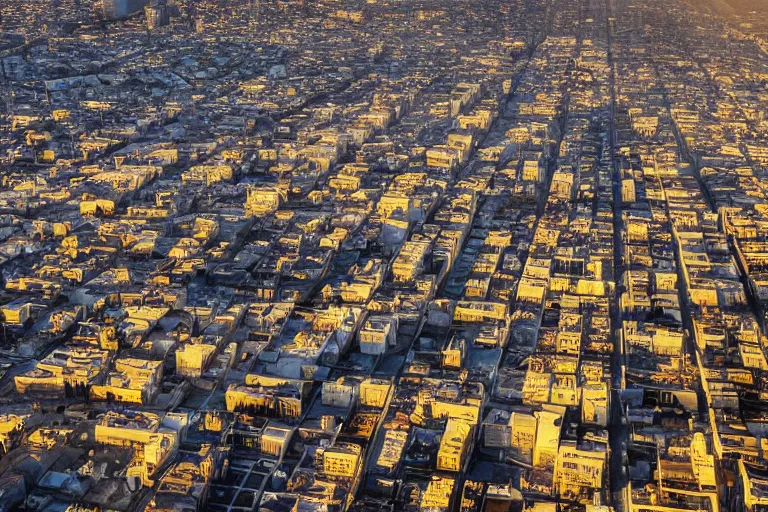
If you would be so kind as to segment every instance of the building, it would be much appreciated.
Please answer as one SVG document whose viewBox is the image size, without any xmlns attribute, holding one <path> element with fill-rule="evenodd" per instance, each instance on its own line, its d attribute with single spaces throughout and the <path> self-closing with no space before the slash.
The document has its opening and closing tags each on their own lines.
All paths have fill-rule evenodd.
<svg viewBox="0 0 768 512">
<path fill-rule="evenodd" d="M 440 446 L 437 457 L 437 469 L 441 471 L 457 472 L 462 471 L 468 455 L 473 427 L 469 424 L 462 421 L 449 418 L 446 424 L 446 428 L 441 439 Z"/>
<path fill-rule="evenodd" d="M 113 19 L 122 18 L 141 11 L 146 5 L 148 0 L 103 0 L 103 14 L 106 19 Z"/>
<path fill-rule="evenodd" d="M 603 450 L 592 448 L 578 448 L 575 442 L 564 442 L 561 445 L 558 452 L 554 479 L 555 489 L 558 494 L 565 497 L 582 497 L 591 502 L 592 494 L 598 491 L 604 487 L 604 476 L 607 458 L 603 447 L 595 447 Z"/>
<path fill-rule="evenodd" d="M 159 0 L 144 7 L 147 25 L 148 30 L 153 30 L 159 27 L 170 25 L 170 13 L 166 0 Z"/>
</svg>

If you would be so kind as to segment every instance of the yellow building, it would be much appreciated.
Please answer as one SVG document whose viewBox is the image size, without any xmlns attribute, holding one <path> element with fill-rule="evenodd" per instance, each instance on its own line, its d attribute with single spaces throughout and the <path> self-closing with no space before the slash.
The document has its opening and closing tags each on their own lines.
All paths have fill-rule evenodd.
<svg viewBox="0 0 768 512">
<path fill-rule="evenodd" d="M 72 347 L 65 346 L 54 350 L 49 356 L 38 362 L 35 368 L 15 377 L 16 390 L 22 394 L 30 392 L 49 392 L 64 393 L 67 389 L 74 390 L 79 386 L 89 386 L 101 375 L 105 372 L 110 352 L 92 346 Z"/>
<path fill-rule="evenodd" d="M 293 432 L 292 428 L 271 424 L 266 428 L 265 428 L 260 438 L 260 448 L 262 452 L 279 458 L 285 451 L 291 438 Z"/>
<path fill-rule="evenodd" d="M 508 313 L 508 307 L 506 304 L 491 302 L 458 301 L 454 310 L 454 321 L 469 323 L 473 323 L 505 320 Z"/>
<path fill-rule="evenodd" d="M 460 152 L 453 148 L 438 145 L 431 148 L 426 151 L 426 164 L 428 167 L 432 167 L 452 170 L 457 166 L 460 160 Z"/>
<path fill-rule="evenodd" d="M 533 454 L 533 465 L 537 468 L 550 468 L 554 465 L 557 458 L 558 449 L 560 442 L 561 422 L 565 411 L 564 407 L 544 405 L 544 410 L 533 412 L 537 419 L 536 437 Z"/>
<path fill-rule="evenodd" d="M 24 418 L 14 414 L 5 414 L 0 416 L 0 446 L 2 449 L 2 453 L 5 454 L 10 450 L 12 443 L 15 439 L 20 438 L 24 430 Z"/>
<path fill-rule="evenodd" d="M 437 469 L 441 471 L 460 472 L 464 466 L 468 454 L 472 436 L 473 426 L 460 420 L 449 419 L 446 424 L 446 429 L 442 436 L 439 449 L 437 456 Z"/>
<path fill-rule="evenodd" d="M 744 509 L 748 512 L 757 512 L 768 507 L 768 480 L 762 467 L 746 463 L 743 458 L 738 460 L 739 484 L 744 503 Z"/>
<path fill-rule="evenodd" d="M 175 354 L 176 364 L 176 373 L 183 376 L 197 378 L 201 377 L 203 372 L 206 370 L 216 351 L 216 346 L 202 343 L 186 344 L 176 350 Z"/>
<path fill-rule="evenodd" d="M 154 484 L 152 480 L 159 468 L 178 450 L 178 436 L 176 431 L 162 428 L 160 418 L 153 413 L 139 412 L 132 412 L 120 413 L 109 410 L 95 427 L 95 439 L 96 443 L 126 447 L 133 447 L 135 451 L 134 458 L 129 465 L 126 476 L 134 476 L 139 477 L 144 485 L 150 487 Z"/>
<path fill-rule="evenodd" d="M 4 322 L 11 325 L 23 325 L 31 316 L 31 307 L 29 303 L 21 298 L 12 302 L 6 304 L 0 307 L 0 319 Z"/>
<path fill-rule="evenodd" d="M 609 413 L 609 392 L 607 383 L 604 382 L 585 384 L 581 389 L 581 421 L 585 424 L 593 424 L 605 427 L 607 425 Z"/>
<path fill-rule="evenodd" d="M 232 179 L 234 175 L 233 169 L 228 165 L 200 165 L 192 167 L 188 170 L 182 173 L 181 177 L 183 185 L 203 184 L 209 186 L 215 183 Z"/>
<path fill-rule="evenodd" d="M 174 463 L 163 475 L 153 497 L 147 505 L 143 512 L 168 512 L 172 510 L 202 510 L 207 500 L 209 484 L 214 475 L 214 469 L 218 453 L 209 445 L 203 445 L 198 453 L 184 453 L 179 461 Z"/>
<path fill-rule="evenodd" d="M 92 200 L 84 200 L 80 202 L 80 214 L 83 216 L 95 216 L 104 215 L 109 216 L 114 214 L 115 209 L 115 205 L 114 201 L 105 199 L 94 199 Z"/>
<path fill-rule="evenodd" d="M 424 386 L 418 391 L 416 407 L 411 415 L 411 421 L 416 424 L 421 424 L 426 419 L 449 419 L 460 420 L 472 425 L 478 424 L 484 393 L 483 385 L 477 382 L 463 383 L 442 380 L 424 379 Z"/>
<path fill-rule="evenodd" d="M 536 443 L 536 435 L 538 423 L 538 419 L 535 415 L 516 412 L 512 412 L 509 423 L 511 427 L 510 446 L 521 460 L 525 462 L 532 462 L 534 450 Z"/>
<path fill-rule="evenodd" d="M 322 450 L 322 462 L 323 472 L 328 475 L 337 477 L 354 478 L 359 470 L 361 461 L 361 447 L 352 443 L 341 443 Z"/>
<path fill-rule="evenodd" d="M 700 490 L 711 489 L 717 487 L 717 480 L 714 455 L 709 453 L 706 439 L 703 433 L 699 432 L 695 432 L 692 437 L 690 447 L 690 457 L 692 470 Z"/>
<path fill-rule="evenodd" d="M 450 509 L 453 499 L 456 481 L 452 478 L 436 476 L 432 476 L 422 497 L 420 505 L 420 510 L 424 512 L 441 512 Z"/>
<path fill-rule="evenodd" d="M 297 418 L 301 416 L 303 408 L 303 398 L 300 389 L 290 383 L 286 383 L 267 387 L 231 384 L 227 390 L 225 397 L 227 411 L 252 411 L 272 417 L 283 418 Z"/>
<path fill-rule="evenodd" d="M 279 189 L 271 187 L 270 188 L 264 187 L 249 187 L 247 191 L 245 207 L 246 215 L 260 217 L 278 209 L 282 203 L 288 200 L 285 192 Z"/>
<path fill-rule="evenodd" d="M 411 206 L 411 200 L 406 194 L 392 193 L 387 193 L 382 196 L 377 205 L 376 210 L 379 215 L 385 218 L 389 217 L 396 211 L 400 211 L 407 216 Z"/>
<path fill-rule="evenodd" d="M 152 403 L 162 381 L 163 361 L 153 361 L 131 358 L 121 358 L 114 361 L 115 371 L 109 373 L 103 385 L 93 385 L 90 389 L 90 396 L 92 400 L 102 400 L 141 404 Z"/>
<path fill-rule="evenodd" d="M 360 404 L 364 406 L 383 408 L 392 389 L 392 384 L 389 380 L 368 378 L 359 385 L 359 396 Z"/>
<path fill-rule="evenodd" d="M 554 477 L 554 486 L 555 492 L 564 497 L 576 498 L 580 497 L 591 502 L 592 494 L 596 491 L 603 489 L 604 485 L 604 473 L 607 459 L 605 451 L 580 449 L 572 442 L 563 442 L 558 451 Z"/>
</svg>

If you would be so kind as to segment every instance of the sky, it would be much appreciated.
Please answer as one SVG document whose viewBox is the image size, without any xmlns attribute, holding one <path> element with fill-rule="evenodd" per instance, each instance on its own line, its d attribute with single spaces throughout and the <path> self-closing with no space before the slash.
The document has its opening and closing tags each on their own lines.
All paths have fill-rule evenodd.
<svg viewBox="0 0 768 512">
<path fill-rule="evenodd" d="M 711 7 L 721 14 L 735 14 L 746 15 L 753 11 L 762 12 L 768 12 L 768 0 L 692 0 L 692 3 L 701 5 Z"/>
</svg>

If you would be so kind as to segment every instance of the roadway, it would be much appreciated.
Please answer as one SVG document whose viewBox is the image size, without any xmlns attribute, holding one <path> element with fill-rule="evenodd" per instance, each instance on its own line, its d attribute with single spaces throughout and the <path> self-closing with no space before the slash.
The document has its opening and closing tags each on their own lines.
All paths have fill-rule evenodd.
<svg viewBox="0 0 768 512">
<path fill-rule="evenodd" d="M 623 339 L 620 334 L 621 320 L 617 290 L 615 290 L 611 310 L 611 326 L 614 336 L 614 351 L 612 360 L 611 415 L 609 427 L 609 478 L 612 504 L 616 512 L 624 512 L 630 509 L 628 491 L 628 471 L 626 454 L 628 435 L 628 429 L 623 417 L 623 408 L 620 393 L 624 386 L 623 372 L 625 361 Z M 616 81 L 613 57 L 614 44 L 611 23 L 614 13 L 613 0 L 607 0 L 607 7 L 605 15 L 610 88 L 610 112 L 608 122 L 608 139 L 610 159 L 612 170 L 614 257 L 614 280 L 617 284 L 624 272 L 621 206 L 621 174 L 616 159 L 615 121 L 616 113 Z"/>
</svg>

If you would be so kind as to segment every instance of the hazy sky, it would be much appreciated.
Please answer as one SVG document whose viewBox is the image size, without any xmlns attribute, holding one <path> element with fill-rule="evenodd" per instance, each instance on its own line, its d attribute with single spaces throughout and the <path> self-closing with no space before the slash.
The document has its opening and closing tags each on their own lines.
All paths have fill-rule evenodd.
<svg viewBox="0 0 768 512">
<path fill-rule="evenodd" d="M 722 14 L 747 14 L 752 11 L 768 12 L 768 0 L 689 0 L 694 4 L 711 7 L 715 10 Z"/>
</svg>

